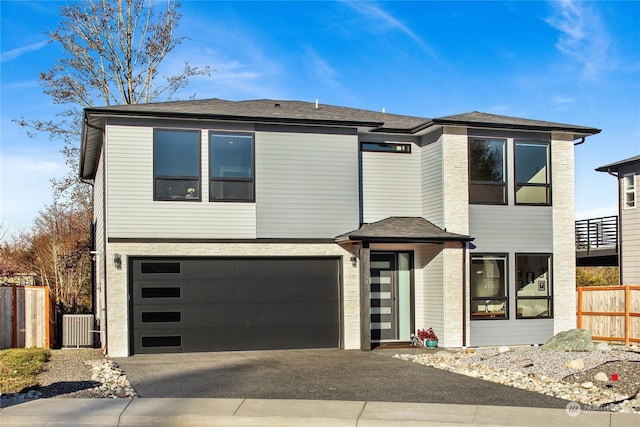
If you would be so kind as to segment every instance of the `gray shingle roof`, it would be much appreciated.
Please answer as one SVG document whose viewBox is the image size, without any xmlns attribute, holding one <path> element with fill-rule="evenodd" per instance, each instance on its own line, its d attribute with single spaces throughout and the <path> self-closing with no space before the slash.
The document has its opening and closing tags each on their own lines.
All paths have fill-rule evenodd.
<svg viewBox="0 0 640 427">
<path fill-rule="evenodd" d="M 470 241 L 475 238 L 469 236 L 448 232 L 436 226 L 427 220 L 421 217 L 390 217 L 380 221 L 363 225 L 357 230 L 336 237 L 335 241 L 339 243 L 350 240 L 376 242 L 403 242 L 428 243 L 450 241 Z"/>
<path fill-rule="evenodd" d="M 431 128 L 445 125 L 487 128 L 498 128 L 537 131 L 560 131 L 572 133 L 574 139 L 599 133 L 600 129 L 551 122 L 474 112 L 432 119 L 322 104 L 310 102 L 266 99 L 257 100 L 233 101 L 218 99 L 179 101 L 86 108 L 84 112 L 84 125 L 81 147 L 80 177 L 89 179 L 93 178 L 96 170 L 100 147 L 102 143 L 104 120 L 110 116 L 217 120 L 256 123 L 268 123 L 289 125 L 328 126 L 358 128 L 362 131 L 376 133 L 393 133 L 414 135 L 426 132 Z"/>
<path fill-rule="evenodd" d="M 311 102 L 265 99 L 259 100 L 231 101 L 219 99 L 207 99 L 203 100 L 180 101 L 145 104 L 137 104 L 105 107 L 89 109 L 89 112 L 111 113 L 132 115 L 206 117 L 252 121 L 316 123 L 336 124 L 347 123 L 364 125 L 370 127 L 379 127 L 409 130 L 421 125 L 428 119 L 423 118 L 377 112 L 359 109 L 321 104 L 316 109 L 316 104 Z"/>
<path fill-rule="evenodd" d="M 600 133 L 599 129 L 574 125 L 476 112 L 441 117 L 432 119 L 322 104 L 318 104 L 310 102 L 266 99 L 257 100 L 231 101 L 214 98 L 210 99 L 113 106 L 85 109 L 87 114 L 100 113 L 107 114 L 128 115 L 212 118 L 233 120 L 316 124 L 343 124 L 360 125 L 375 128 L 374 131 L 383 132 L 414 133 L 432 126 L 445 125 L 458 125 L 483 127 L 538 130 L 565 130 L 589 135 Z"/>
<path fill-rule="evenodd" d="M 530 130 L 558 130 L 579 131 L 591 135 L 599 133 L 600 129 L 561 123 L 521 118 L 473 111 L 466 113 L 441 117 L 433 120 L 434 124 L 439 124 L 444 125 L 448 124 L 457 125 L 467 125 L 479 127 L 504 128 Z"/>
<path fill-rule="evenodd" d="M 595 169 L 596 171 L 605 172 L 611 171 L 615 172 L 624 166 L 631 165 L 636 163 L 640 163 L 640 155 L 638 155 L 633 157 L 622 160 L 599 167 Z"/>
</svg>

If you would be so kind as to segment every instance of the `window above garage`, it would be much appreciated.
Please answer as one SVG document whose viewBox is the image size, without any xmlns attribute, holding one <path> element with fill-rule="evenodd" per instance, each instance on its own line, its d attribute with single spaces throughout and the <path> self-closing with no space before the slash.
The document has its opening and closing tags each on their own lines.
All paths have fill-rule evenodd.
<svg viewBox="0 0 640 427">
<path fill-rule="evenodd" d="M 209 137 L 210 201 L 231 201 L 254 202 L 254 145 L 253 134 L 249 133 L 216 132 L 211 131 Z"/>
<path fill-rule="evenodd" d="M 163 129 L 154 129 L 153 150 L 154 185 L 154 200 L 183 200 L 200 201 L 200 131 Z"/>
</svg>

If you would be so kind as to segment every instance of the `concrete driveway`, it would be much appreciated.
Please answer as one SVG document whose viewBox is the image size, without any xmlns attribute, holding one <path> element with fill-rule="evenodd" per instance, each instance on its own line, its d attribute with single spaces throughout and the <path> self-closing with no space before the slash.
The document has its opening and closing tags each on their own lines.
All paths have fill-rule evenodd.
<svg viewBox="0 0 640 427">
<path fill-rule="evenodd" d="M 335 400 L 437 403 L 557 408 L 565 408 L 568 401 L 505 386 L 392 358 L 394 354 L 405 350 L 364 352 L 357 350 L 306 350 L 137 355 L 127 358 L 115 358 L 141 397 L 156 398 L 217 398 Z"/>
</svg>

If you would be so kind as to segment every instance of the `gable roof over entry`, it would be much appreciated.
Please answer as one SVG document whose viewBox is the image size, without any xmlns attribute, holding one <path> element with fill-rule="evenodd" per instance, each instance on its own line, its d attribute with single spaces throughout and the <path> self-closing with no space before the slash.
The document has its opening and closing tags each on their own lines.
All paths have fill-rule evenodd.
<svg viewBox="0 0 640 427">
<path fill-rule="evenodd" d="M 448 241 L 471 241 L 475 239 L 470 236 L 455 233 L 451 233 L 436 226 L 427 220 L 421 217 L 390 217 L 374 223 L 364 224 L 357 230 L 341 235 L 335 238 L 335 243 L 341 243 L 349 241 L 362 241 L 372 243 L 440 243 Z"/>
</svg>

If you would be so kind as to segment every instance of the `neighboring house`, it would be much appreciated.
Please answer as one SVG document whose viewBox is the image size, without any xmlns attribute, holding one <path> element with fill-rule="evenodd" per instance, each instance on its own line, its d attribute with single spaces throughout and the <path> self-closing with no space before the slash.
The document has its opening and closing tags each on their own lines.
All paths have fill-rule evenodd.
<svg viewBox="0 0 640 427">
<path fill-rule="evenodd" d="M 620 284 L 640 285 L 640 209 L 637 195 L 640 182 L 640 155 L 596 168 L 596 171 L 608 173 L 617 178 L 618 182 L 619 236 L 619 264 Z"/>
<path fill-rule="evenodd" d="M 379 344 L 409 341 L 412 330 L 433 326 L 443 347 L 542 343 L 557 332 L 575 327 L 574 141 L 598 133 L 599 129 L 475 112 L 431 119 L 295 101 L 254 100 L 237 102 L 212 99 L 85 109 L 79 175 L 94 182 L 96 298 L 94 303 L 103 345 L 111 356 L 126 356 L 135 353 L 327 347 L 368 350 Z"/>
</svg>

